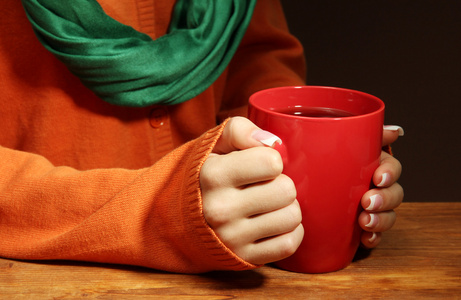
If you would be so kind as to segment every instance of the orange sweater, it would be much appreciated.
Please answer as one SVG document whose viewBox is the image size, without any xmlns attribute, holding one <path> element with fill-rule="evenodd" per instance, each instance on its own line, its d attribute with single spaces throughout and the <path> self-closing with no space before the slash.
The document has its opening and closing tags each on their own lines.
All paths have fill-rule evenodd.
<svg viewBox="0 0 461 300">
<path fill-rule="evenodd" d="M 280 4 L 274 0 L 259 1 L 246 35 L 226 72 L 204 93 L 180 105 L 133 108 L 113 106 L 99 99 L 87 89 L 52 55 L 41 46 L 34 34 L 19 1 L 5 0 L 0 21 L 0 178 L 0 256 L 19 259 L 63 259 L 138 265 L 175 272 L 200 272 L 222 269 L 241 270 L 256 267 L 239 258 L 222 243 L 203 218 L 199 182 L 200 167 L 218 139 L 224 125 L 216 125 L 230 115 L 245 115 L 248 96 L 258 90 L 274 86 L 303 84 L 305 71 L 302 47 L 288 32 Z M 99 0 L 107 13 L 116 19 L 156 38 L 166 33 L 173 1 L 129 0 Z"/>
</svg>

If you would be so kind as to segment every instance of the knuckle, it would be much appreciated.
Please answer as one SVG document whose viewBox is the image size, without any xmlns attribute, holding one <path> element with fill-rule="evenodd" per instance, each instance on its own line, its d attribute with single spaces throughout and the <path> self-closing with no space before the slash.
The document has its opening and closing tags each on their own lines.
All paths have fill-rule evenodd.
<svg viewBox="0 0 461 300">
<path fill-rule="evenodd" d="M 243 117 L 239 116 L 235 116 L 230 118 L 226 126 L 229 126 L 231 128 L 235 128 L 238 124 L 239 123 L 245 122 L 247 119 Z"/>
<path fill-rule="evenodd" d="M 275 150 L 271 148 L 261 148 L 259 149 L 263 152 L 261 156 L 262 160 L 262 162 L 270 174 L 274 176 L 274 177 L 282 173 L 283 169 L 283 164 L 282 159 L 279 153 Z"/>
<path fill-rule="evenodd" d="M 277 178 L 278 184 L 278 189 L 282 196 L 291 201 L 296 198 L 297 194 L 296 188 L 291 178 L 283 174 L 282 174 Z"/>
<path fill-rule="evenodd" d="M 231 227 L 227 226 L 224 227 L 216 230 L 215 231 L 220 240 L 230 249 L 235 253 L 238 255 L 237 252 L 241 252 L 245 250 L 244 245 L 247 243 L 242 242 L 241 236 L 238 235 L 238 232 Z"/>
<path fill-rule="evenodd" d="M 404 193 L 405 195 L 403 187 L 399 184 L 397 184 L 397 187 L 399 195 L 399 200 L 400 204 L 402 202 L 404 198 Z"/>
<path fill-rule="evenodd" d="M 200 172 L 200 184 L 202 191 L 208 188 L 209 187 L 213 186 L 213 184 L 215 180 L 213 176 L 209 176 L 209 173 Z"/>
<path fill-rule="evenodd" d="M 292 204 L 287 207 L 286 207 L 285 211 L 284 220 L 285 225 L 287 230 L 292 230 L 296 228 L 302 221 L 302 214 L 300 209 L 298 205 L 294 202 Z"/>
<path fill-rule="evenodd" d="M 242 125 L 244 128 L 244 124 L 249 121 L 243 117 L 238 116 L 230 118 L 224 129 L 224 134 L 227 138 L 225 140 L 228 148 L 234 148 L 237 146 L 233 144 L 237 141 L 235 141 L 236 134 L 238 137 L 238 135 L 241 131 Z"/>
<path fill-rule="evenodd" d="M 400 161 L 396 159 L 396 162 L 397 168 L 400 174 L 403 170 L 403 167 Z"/>
<path fill-rule="evenodd" d="M 234 117 L 230 119 L 229 120 L 224 130 L 228 133 L 227 136 L 231 136 L 233 133 L 237 131 L 239 120 L 240 122 L 239 118 L 235 117 Z"/>
<path fill-rule="evenodd" d="M 295 253 L 298 247 L 299 243 L 298 239 L 292 234 L 287 234 L 279 249 L 280 251 L 280 256 L 283 258 L 290 256 Z"/>
<path fill-rule="evenodd" d="M 302 213 L 300 209 L 299 205 L 294 204 L 292 205 L 291 206 L 291 212 L 292 216 L 291 217 L 293 221 L 296 225 L 299 225 L 302 221 Z"/>
<path fill-rule="evenodd" d="M 384 208 L 385 209 L 389 210 L 397 208 L 402 202 L 404 197 L 404 191 L 401 185 L 397 183 L 395 183 L 389 188 L 378 190 L 378 193 L 382 196 L 385 201 Z"/>
<path fill-rule="evenodd" d="M 234 132 L 236 128 L 237 126 L 238 128 L 238 123 L 241 121 L 239 117 L 231 117 L 228 121 L 224 129 L 226 131 L 230 132 Z"/>
<path fill-rule="evenodd" d="M 205 219 L 209 225 L 213 228 L 219 227 L 229 222 L 231 218 L 229 211 L 230 211 L 227 206 L 225 201 L 214 200 L 216 201 L 212 201 L 206 202 L 203 206 L 203 211 Z"/>
<path fill-rule="evenodd" d="M 396 220 L 396 215 L 395 210 L 394 212 L 393 210 L 389 212 L 389 216 L 388 223 L 385 229 L 388 230 L 395 224 Z"/>
<path fill-rule="evenodd" d="M 208 189 L 208 188 L 220 186 L 220 184 L 223 180 L 222 179 L 223 174 L 219 156 L 214 157 L 209 157 L 205 162 L 202 167 L 200 171 L 200 184 L 202 189 Z"/>
<path fill-rule="evenodd" d="M 395 212 L 392 210 L 384 213 L 381 213 L 378 219 L 378 224 L 373 229 L 373 231 L 379 232 L 383 232 L 387 231 L 392 228 L 396 221 L 396 216 Z"/>
<path fill-rule="evenodd" d="M 393 156 L 387 156 L 383 161 L 383 165 L 384 163 L 387 164 L 391 170 L 392 175 L 393 173 L 393 178 L 398 179 L 400 176 L 402 172 L 403 167 L 400 161 Z"/>
<path fill-rule="evenodd" d="M 212 160 L 211 158 L 208 158 L 204 163 L 201 168 L 200 173 L 200 182 L 201 186 L 208 186 L 212 184 L 213 180 L 214 177 L 210 174 L 213 173 Z"/>
</svg>

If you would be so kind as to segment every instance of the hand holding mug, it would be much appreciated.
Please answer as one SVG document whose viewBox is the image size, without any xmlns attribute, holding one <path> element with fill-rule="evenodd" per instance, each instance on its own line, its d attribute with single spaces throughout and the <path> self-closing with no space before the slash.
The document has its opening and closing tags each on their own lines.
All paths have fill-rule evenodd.
<svg viewBox="0 0 461 300">
<path fill-rule="evenodd" d="M 265 147 L 258 139 L 264 139 L 265 134 L 270 134 L 262 131 L 247 119 L 238 117 L 228 121 L 223 133 L 209 158 L 205 162 L 201 170 L 200 176 L 203 204 L 203 212 L 206 220 L 224 244 L 241 258 L 253 264 L 264 264 L 286 258 L 295 252 L 302 240 L 304 231 L 301 222 L 301 212 L 296 196 L 296 189 L 291 179 L 282 173 L 283 167 L 282 159 L 277 151 L 269 147 Z"/>
<path fill-rule="evenodd" d="M 292 181 L 282 174 L 282 161 L 278 152 L 264 145 L 261 141 L 274 140 L 274 135 L 260 129 L 247 119 L 237 117 L 230 120 L 227 124 L 222 135 L 213 152 L 203 166 L 200 176 L 203 200 L 203 207 L 206 220 L 226 246 L 243 259 L 254 264 L 263 264 L 280 260 L 294 253 L 303 239 L 304 229 L 300 223 L 301 213 Z M 393 210 L 401 203 L 403 191 L 396 181 L 400 175 L 401 169 L 400 163 L 394 158 L 383 151 L 379 167 L 374 171 L 373 182 L 381 187 L 371 189 L 364 194 L 361 201 L 364 210 L 359 219 L 360 226 L 366 230 L 361 233 L 362 243 L 367 247 L 376 247 L 380 240 L 380 233 L 392 227 L 395 217 Z M 383 145 L 387 145 L 395 141 L 398 136 L 397 130 L 384 130 Z M 373 212 L 378 220 L 379 226 L 370 228 L 368 211 Z M 374 202 L 375 208 L 371 203 L 370 197 L 379 193 L 383 199 Z"/>
<path fill-rule="evenodd" d="M 361 199 L 361 204 L 364 210 L 359 217 L 359 224 L 364 231 L 361 237 L 362 245 L 367 248 L 373 248 L 377 246 L 381 239 L 381 233 L 390 229 L 396 221 L 396 215 L 394 211 L 403 201 L 404 193 L 403 189 L 397 181 L 401 175 L 402 167 L 399 161 L 394 157 L 383 151 L 381 154 L 380 165 L 373 174 L 373 182 L 376 187 L 366 192 Z M 397 126 L 384 126 L 383 139 L 382 146 L 387 146 L 396 141 L 398 137 L 403 135 L 403 129 Z"/>
</svg>

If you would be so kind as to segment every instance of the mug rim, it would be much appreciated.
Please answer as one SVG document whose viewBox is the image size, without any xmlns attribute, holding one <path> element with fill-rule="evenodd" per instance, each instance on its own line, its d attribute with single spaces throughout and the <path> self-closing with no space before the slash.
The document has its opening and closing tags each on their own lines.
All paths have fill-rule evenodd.
<svg viewBox="0 0 461 300">
<path fill-rule="evenodd" d="M 327 86 L 309 85 L 300 85 L 296 86 L 284 86 L 265 89 L 259 91 L 252 94 L 249 99 L 249 105 L 265 113 L 293 119 L 314 121 L 323 122 L 329 122 L 337 120 L 362 118 L 382 113 L 385 108 L 384 102 L 379 98 L 371 94 L 364 92 L 356 90 L 338 87 Z M 377 108 L 370 112 L 357 115 L 337 117 L 325 118 L 292 115 L 272 110 L 262 106 L 255 103 L 257 101 L 256 98 L 264 94 L 278 91 L 283 90 L 291 90 L 293 89 L 317 89 L 332 90 L 351 93 L 362 96 L 371 100 L 378 104 Z"/>
</svg>

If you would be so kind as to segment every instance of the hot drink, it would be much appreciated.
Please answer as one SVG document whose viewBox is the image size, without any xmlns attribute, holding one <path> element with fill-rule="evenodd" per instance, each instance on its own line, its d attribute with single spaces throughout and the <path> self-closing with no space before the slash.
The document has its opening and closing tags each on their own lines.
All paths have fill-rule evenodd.
<svg viewBox="0 0 461 300">
<path fill-rule="evenodd" d="M 325 118 L 329 118 L 348 117 L 356 115 L 347 111 L 333 108 L 321 107 L 311 107 L 293 106 L 291 107 L 287 107 L 282 109 L 278 109 L 275 111 L 285 114 L 291 115 L 308 117 Z"/>
</svg>

